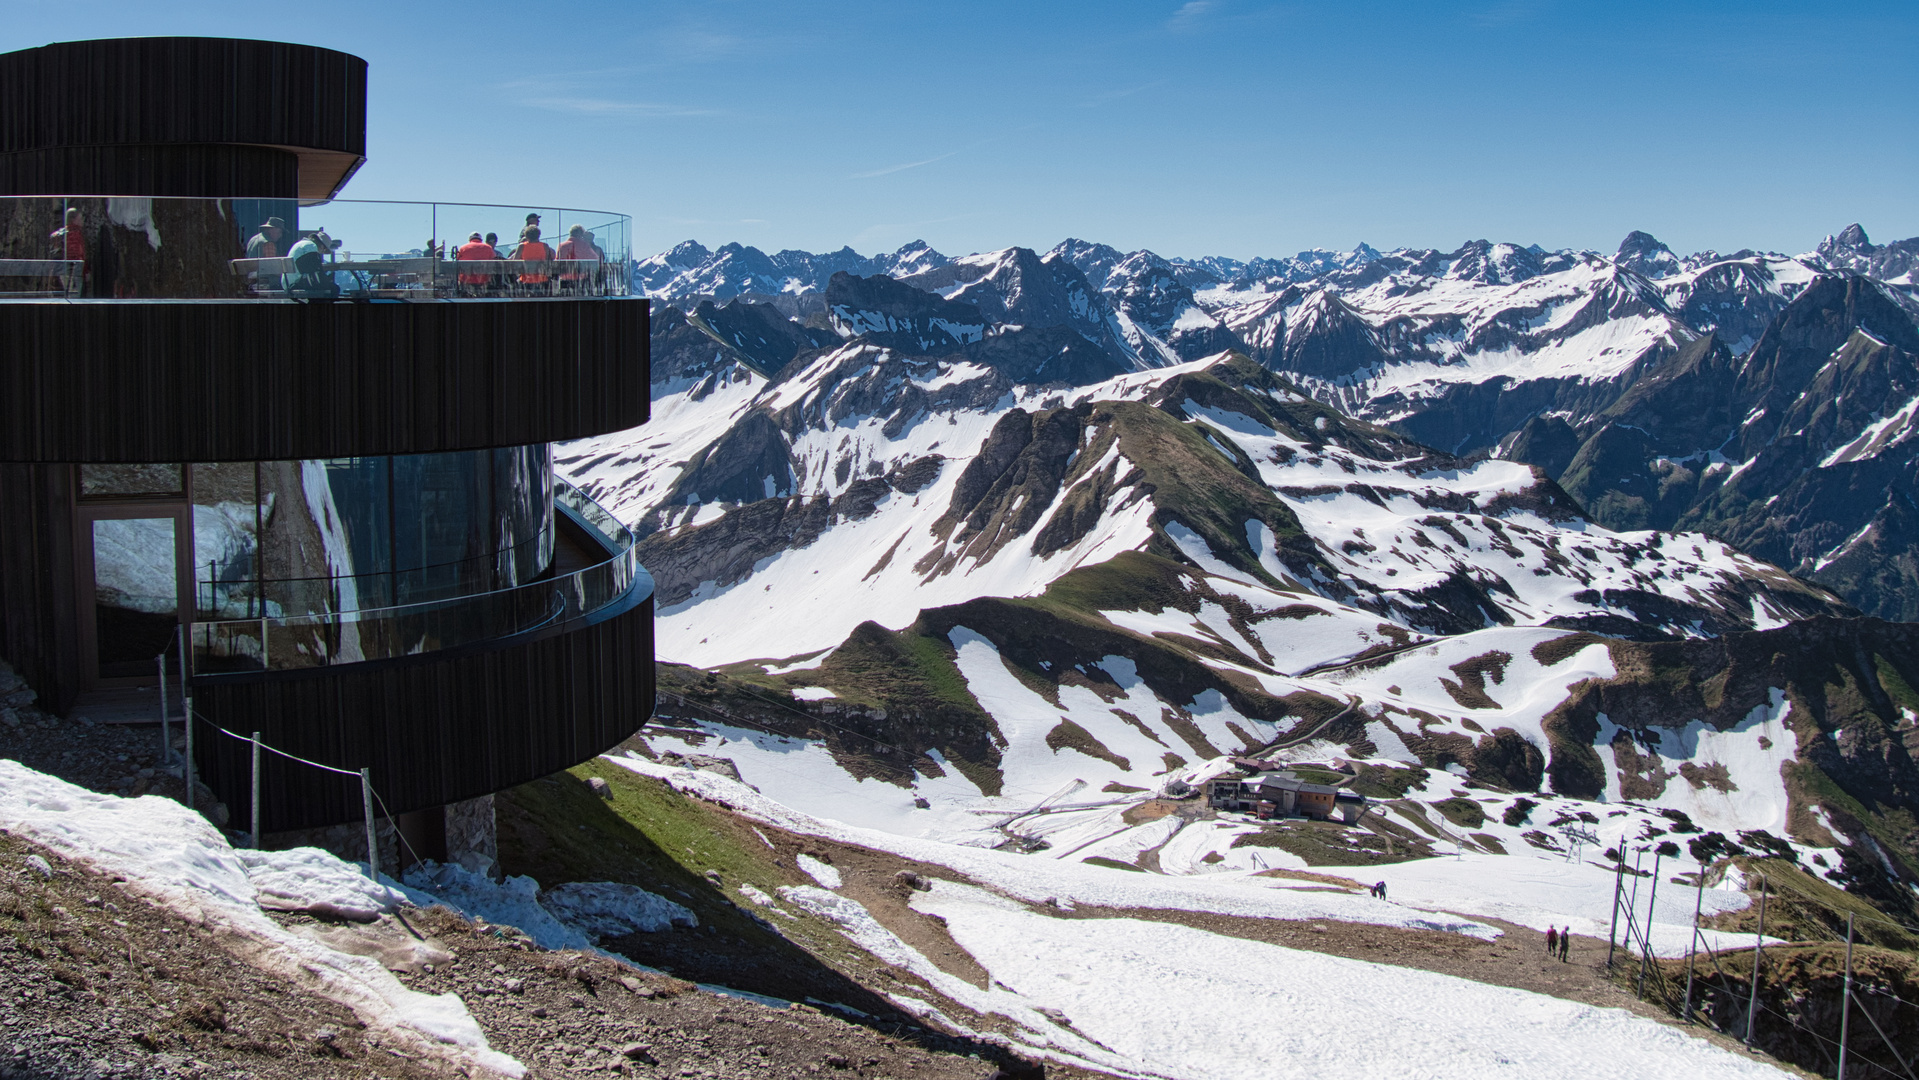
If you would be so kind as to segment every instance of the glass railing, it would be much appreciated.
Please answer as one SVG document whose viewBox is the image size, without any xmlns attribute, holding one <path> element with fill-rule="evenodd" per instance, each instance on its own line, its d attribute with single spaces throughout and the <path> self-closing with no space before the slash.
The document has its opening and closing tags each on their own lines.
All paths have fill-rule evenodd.
<svg viewBox="0 0 1919 1080">
<path fill-rule="evenodd" d="M 194 671 L 203 676 L 264 671 L 306 669 L 410 656 L 545 630 L 562 631 L 586 621 L 639 588 L 650 591 L 652 582 L 637 562 L 633 533 L 569 484 L 555 482 L 555 502 L 596 533 L 612 557 L 569 574 L 521 586 L 429 602 L 280 618 L 252 618 L 193 623 Z"/>
<path fill-rule="evenodd" d="M 343 606 L 343 598 L 354 598 L 357 607 L 380 607 L 410 604 L 493 589 L 514 581 L 520 568 L 545 566 L 552 553 L 554 540 L 550 525 L 520 543 L 470 558 L 401 569 L 374 570 L 358 573 L 257 579 L 243 574 L 227 579 L 201 575 L 217 570 L 216 564 L 196 568 L 195 600 L 198 617 L 210 619 L 276 616 L 332 611 Z"/>
<path fill-rule="evenodd" d="M 362 200 L 216 199 L 89 196 L 0 196 L 0 299 L 285 299 L 434 300 L 468 298 L 535 298 L 628 295 L 632 219 L 617 213 L 569 208 Z"/>
</svg>

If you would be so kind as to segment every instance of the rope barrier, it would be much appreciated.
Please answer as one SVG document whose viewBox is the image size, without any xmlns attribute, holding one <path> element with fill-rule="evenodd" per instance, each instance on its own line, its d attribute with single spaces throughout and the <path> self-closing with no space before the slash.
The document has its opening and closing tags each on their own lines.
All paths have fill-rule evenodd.
<svg viewBox="0 0 1919 1080">
<path fill-rule="evenodd" d="M 387 809 L 371 783 L 369 769 L 349 770 L 310 760 L 266 744 L 257 735 L 245 736 L 222 727 L 191 706 L 191 695 L 186 695 L 184 711 L 189 746 L 185 776 L 187 780 L 187 806 L 193 808 L 194 782 L 191 767 L 191 737 L 195 720 L 214 731 L 251 746 L 254 750 L 252 779 L 251 826 L 253 846 L 258 849 L 262 832 L 259 819 L 260 753 L 265 750 L 291 761 L 330 773 L 357 778 L 361 784 L 367 835 L 367 866 L 369 878 L 377 883 L 379 879 L 379 858 L 372 806 L 377 799 L 383 811 Z M 418 860 L 417 852 L 406 845 L 408 851 Z M 388 821 L 394 820 L 388 811 Z"/>
<path fill-rule="evenodd" d="M 263 751 L 270 752 L 293 761 L 338 774 L 356 777 L 360 775 L 359 771 L 339 768 L 312 761 L 284 751 L 262 742 L 261 747 Z M 253 739 L 249 736 L 243 736 L 219 726 L 195 709 L 194 716 L 207 726 L 238 741 L 251 743 Z"/>
</svg>

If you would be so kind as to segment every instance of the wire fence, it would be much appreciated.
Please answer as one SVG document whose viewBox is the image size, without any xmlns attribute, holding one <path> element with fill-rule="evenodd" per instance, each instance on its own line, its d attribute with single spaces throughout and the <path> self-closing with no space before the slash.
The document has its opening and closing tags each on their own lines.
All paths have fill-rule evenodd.
<svg viewBox="0 0 1919 1080">
<path fill-rule="evenodd" d="M 1769 947 L 1764 936 L 1767 902 L 1774 894 L 1774 883 L 1767 875 L 1759 874 L 1760 896 L 1751 954 L 1751 973 L 1743 978 L 1746 1003 L 1741 1041 L 1750 1049 L 1760 1037 L 1759 1018 L 1785 1022 L 1793 1031 L 1828 1047 L 1828 1058 L 1836 1063 L 1836 1080 L 1846 1080 L 1849 1070 L 1865 1064 L 1885 1075 L 1919 1080 L 1919 1075 L 1900 1049 L 1893 1033 L 1911 1028 L 1897 1024 L 1882 1026 L 1860 995 L 1888 999 L 1894 1006 L 1919 1007 L 1889 989 L 1876 986 L 1854 987 L 1854 921 L 1863 918 L 1911 932 L 1913 928 L 1888 917 L 1849 910 L 1798 889 L 1791 889 L 1794 901 L 1815 904 L 1847 917 L 1838 1038 L 1812 1027 L 1761 999 L 1766 979 L 1765 953 L 1831 947 L 1835 942 L 1775 942 Z M 1701 953 L 1711 968 L 1702 980 L 1725 1001 L 1738 1000 L 1741 978 L 1721 961 L 1730 950 L 1714 949 L 1701 920 L 1706 875 L 1703 866 L 1695 881 L 1695 908 L 1686 960 L 1684 990 L 1679 993 L 1663 964 L 1656 963 L 1650 938 L 1659 881 L 1660 852 L 1643 847 L 1634 850 L 1634 888 L 1628 893 L 1623 882 L 1628 869 L 1622 854 L 1615 859 L 1615 888 L 1605 970 L 1614 973 L 1617 947 L 1623 942 L 1628 957 L 1636 948 L 1640 955 L 1635 993 L 1643 1001 L 1650 991 L 1689 1024 L 1704 1019 L 1694 1005 L 1699 982 Z M 1849 1027 L 1855 1006 L 1899 1065 L 1897 1069 L 1854 1048 Z M 1655 854 L 1644 917 L 1638 911 L 1638 890 L 1644 853 L 1649 849 Z M 1708 1020 L 1717 1030 L 1726 1031 L 1717 1022 Z"/>
</svg>

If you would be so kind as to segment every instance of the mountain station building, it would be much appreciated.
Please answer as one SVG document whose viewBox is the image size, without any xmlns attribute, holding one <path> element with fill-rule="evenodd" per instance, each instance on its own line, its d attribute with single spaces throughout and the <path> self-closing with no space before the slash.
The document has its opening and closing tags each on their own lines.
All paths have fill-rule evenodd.
<svg viewBox="0 0 1919 1080">
<path fill-rule="evenodd" d="M 1249 814 L 1263 820 L 1279 817 L 1297 816 L 1326 821 L 1336 817 L 1348 823 L 1356 821 L 1366 806 L 1366 797 L 1347 789 L 1305 781 L 1290 772 L 1279 771 L 1239 777 L 1220 777 L 1207 783 L 1208 804 L 1219 810 Z"/>
<path fill-rule="evenodd" d="M 0 649 L 53 712 L 99 722 L 192 718 L 192 764 L 238 828 L 308 841 L 366 817 L 360 770 L 408 849 L 422 858 L 491 860 L 493 793 L 577 764 L 623 741 L 650 716 L 654 691 L 652 581 L 635 559 L 633 534 L 554 472 L 550 444 L 637 427 L 648 419 L 648 301 L 628 295 L 629 217 L 560 207 L 345 201 L 339 194 L 366 157 L 367 63 L 346 53 L 295 44 L 202 37 L 74 41 L 0 55 L 0 382 Z M 476 259 L 467 238 L 490 230 L 522 241 Z M 251 807 L 255 731 L 261 744 L 259 822 Z"/>
</svg>

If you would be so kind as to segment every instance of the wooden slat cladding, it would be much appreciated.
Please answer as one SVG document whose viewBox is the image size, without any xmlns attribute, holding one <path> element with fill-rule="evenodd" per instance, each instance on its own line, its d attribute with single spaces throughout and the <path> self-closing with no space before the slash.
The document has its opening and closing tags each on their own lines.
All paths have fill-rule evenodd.
<svg viewBox="0 0 1919 1080">
<path fill-rule="evenodd" d="M 626 298 L 412 303 L 312 303 L 253 301 L 0 303 L 0 462 L 230 461 L 387 455 L 523 445 L 581 438 L 639 426 L 649 418 L 647 301 Z"/>
<path fill-rule="evenodd" d="M 176 37 L 116 39 L 68 42 L 0 55 L 0 153 L 62 147 L 135 147 L 145 145 L 240 145 L 291 149 L 302 158 L 302 197 L 325 197 L 338 189 L 365 158 L 366 62 L 348 54 L 311 46 L 251 40 Z M 136 188 L 75 194 L 160 194 Z M 257 190 L 246 194 L 265 196 L 283 193 Z"/>
<path fill-rule="evenodd" d="M 195 687 L 195 709 L 223 728 L 244 734 L 259 730 L 265 743 L 305 758 L 348 769 L 368 768 L 386 811 L 399 814 L 483 795 L 551 774 L 610 749 L 638 730 L 651 715 L 654 697 L 653 607 L 650 598 L 622 614 L 575 632 L 455 658 L 340 668 L 316 674 L 256 677 L 249 681 L 203 680 Z M 262 816 L 267 832 L 311 828 L 361 819 L 359 782 L 267 755 L 263 768 Z M 202 726 L 196 730 L 196 757 L 206 781 L 235 815 L 234 827 L 249 828 L 250 746 Z"/>
<path fill-rule="evenodd" d="M 294 198 L 299 194 L 300 160 L 294 152 L 275 148 L 224 145 L 214 146 L 115 146 L 57 147 L 0 154 L 0 193 L 11 195 L 52 195 L 95 192 L 132 193 L 147 196 L 266 198 Z"/>
<path fill-rule="evenodd" d="M 71 644 L 77 636 L 73 589 L 74 545 L 70 471 L 65 465 L 0 464 L 0 652 L 41 696 L 40 705 L 64 715 L 80 682 L 79 659 Z"/>
</svg>

